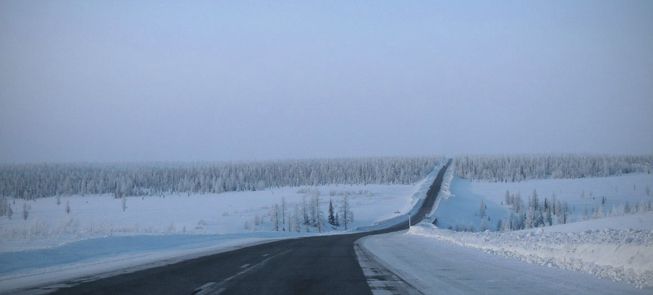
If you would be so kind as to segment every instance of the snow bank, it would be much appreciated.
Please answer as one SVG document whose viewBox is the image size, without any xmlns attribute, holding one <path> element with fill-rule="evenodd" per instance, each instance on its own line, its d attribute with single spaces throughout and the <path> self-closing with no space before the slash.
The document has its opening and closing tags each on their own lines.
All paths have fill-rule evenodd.
<svg viewBox="0 0 653 295">
<path fill-rule="evenodd" d="M 606 218 L 564 225 L 510 232 L 458 232 L 439 229 L 429 224 L 423 224 L 411 228 L 408 234 L 446 241 L 461 246 L 479 249 L 489 253 L 512 257 L 528 262 L 570 270 L 586 272 L 602 278 L 625 282 L 640 287 L 653 287 L 653 213 Z"/>
</svg>

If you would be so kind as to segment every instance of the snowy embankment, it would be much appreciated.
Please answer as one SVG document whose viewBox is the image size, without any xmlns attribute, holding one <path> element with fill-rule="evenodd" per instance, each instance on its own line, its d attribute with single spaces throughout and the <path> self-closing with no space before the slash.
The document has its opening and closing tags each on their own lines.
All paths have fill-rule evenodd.
<svg viewBox="0 0 653 295">
<path fill-rule="evenodd" d="M 302 228 L 301 232 L 273 231 L 272 208 L 285 200 L 289 215 L 304 202 L 318 195 L 321 210 L 326 212 L 331 200 L 337 210 L 346 195 L 355 217 L 352 227 L 362 227 L 404 214 L 412 208 L 415 185 L 329 185 L 321 186 L 279 188 L 257 191 L 194 195 L 181 194 L 161 196 L 137 197 L 127 197 L 125 202 L 108 195 L 96 195 L 43 198 L 32 201 L 10 200 L 15 212 L 11 219 L 6 216 L 0 217 L 0 292 L 84 276 L 96 275 L 178 261 L 188 257 L 204 255 L 256 243 L 318 234 L 333 233 L 344 229 L 325 225 L 320 233 L 314 228 Z M 27 219 L 23 218 L 22 207 L 28 208 Z"/>
<path fill-rule="evenodd" d="M 439 229 L 430 224 L 423 223 L 412 227 L 409 231 L 371 236 L 359 240 L 359 244 L 380 263 L 424 294 L 554 294 L 649 294 L 653 290 L 650 286 L 651 250 L 651 233 L 630 234 L 630 230 L 622 231 L 618 229 L 586 232 L 578 228 L 564 228 L 555 226 L 547 229 L 559 228 L 560 232 L 546 232 L 526 231 L 506 233 L 487 232 L 483 233 L 457 232 Z M 575 270 L 592 270 L 596 274 L 611 274 L 610 278 L 629 282 L 645 288 L 639 289 L 630 284 L 601 279 L 585 272 L 571 271 L 559 267 Z M 625 216 L 622 224 L 631 223 L 643 228 L 653 217 L 649 213 L 640 220 L 633 220 L 636 216 Z M 586 228 L 594 228 L 593 221 L 586 223 Z M 636 237 L 631 240 L 626 237 Z"/>
<path fill-rule="evenodd" d="M 570 270 L 586 272 L 602 278 L 625 282 L 640 287 L 653 287 L 653 213 L 648 213 L 599 219 L 569 224 L 526 230 L 507 232 L 458 232 L 440 229 L 428 224 L 413 227 L 408 234 L 446 241 L 456 245 L 478 249 L 488 253 L 511 257 L 528 262 Z"/>
<path fill-rule="evenodd" d="M 438 209 L 435 214 L 440 228 L 461 229 L 476 231 L 484 227 L 491 230 L 496 230 L 499 222 L 504 221 L 509 217 L 511 212 L 515 213 L 510 205 L 506 204 L 506 193 L 514 197 L 520 196 L 523 201 L 524 212 L 529 207 L 529 198 L 536 192 L 541 204 L 546 198 L 551 205 L 553 200 L 564 203 L 566 207 L 567 223 L 581 221 L 589 219 L 628 214 L 645 211 L 650 211 L 650 205 L 653 200 L 653 174 L 645 174 L 639 173 L 616 176 L 569 179 L 541 179 L 516 182 L 502 182 L 472 181 L 455 176 L 450 180 L 450 194 L 445 194 L 439 201 Z M 481 200 L 485 206 L 483 219 L 479 211 Z M 558 216 L 554 216 L 552 224 L 563 223 Z"/>
</svg>

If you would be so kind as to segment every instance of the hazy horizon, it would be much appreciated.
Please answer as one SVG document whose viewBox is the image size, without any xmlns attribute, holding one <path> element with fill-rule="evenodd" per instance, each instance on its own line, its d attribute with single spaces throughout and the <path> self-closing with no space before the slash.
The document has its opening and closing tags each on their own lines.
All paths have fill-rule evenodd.
<svg viewBox="0 0 653 295">
<path fill-rule="evenodd" d="M 96 1 L 1 1 L 0 6 L 0 163 L 253 161 L 287 159 L 480 154 L 653 154 L 653 1 L 594 1 L 470 2 L 417 1 L 403 4 L 387 1 L 337 2 L 238 2 Z"/>
</svg>

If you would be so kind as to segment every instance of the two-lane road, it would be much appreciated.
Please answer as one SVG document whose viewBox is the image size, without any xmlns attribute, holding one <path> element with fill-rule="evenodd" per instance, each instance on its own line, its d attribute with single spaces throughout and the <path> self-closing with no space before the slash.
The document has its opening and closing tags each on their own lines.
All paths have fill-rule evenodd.
<svg viewBox="0 0 653 295">
<path fill-rule="evenodd" d="M 408 229 L 408 223 L 404 222 L 386 229 L 361 233 L 313 237 L 285 240 L 263 244 L 223 253 L 202 257 L 173 264 L 110 277 L 57 290 L 56 294 L 243 294 L 372 294 L 358 262 L 354 249 L 354 242 L 364 236 Z M 421 207 L 412 217 L 414 223 L 419 222 L 431 210 L 441 186 L 445 170 L 449 167 L 450 161 L 438 173 Z"/>
</svg>

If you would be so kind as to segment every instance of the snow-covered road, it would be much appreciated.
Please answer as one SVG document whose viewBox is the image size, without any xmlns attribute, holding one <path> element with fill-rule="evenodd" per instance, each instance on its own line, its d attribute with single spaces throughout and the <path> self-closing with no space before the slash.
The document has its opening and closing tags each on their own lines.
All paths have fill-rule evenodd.
<svg viewBox="0 0 653 295">
<path fill-rule="evenodd" d="M 476 249 L 457 246 L 451 243 L 418 235 L 407 234 L 406 231 L 366 237 L 360 241 L 361 245 L 370 252 L 385 266 L 425 294 L 651 294 L 652 289 L 638 289 L 630 285 L 600 279 L 585 273 L 575 272 L 523 262 L 516 259 L 495 255 L 490 255 Z"/>
</svg>

